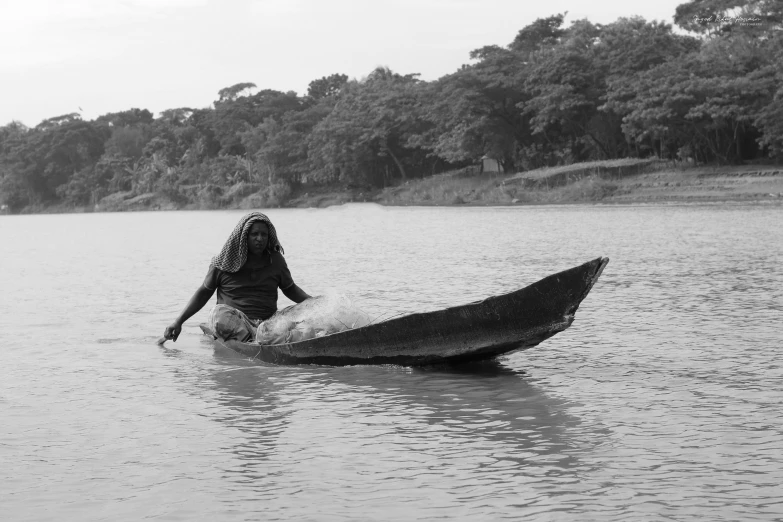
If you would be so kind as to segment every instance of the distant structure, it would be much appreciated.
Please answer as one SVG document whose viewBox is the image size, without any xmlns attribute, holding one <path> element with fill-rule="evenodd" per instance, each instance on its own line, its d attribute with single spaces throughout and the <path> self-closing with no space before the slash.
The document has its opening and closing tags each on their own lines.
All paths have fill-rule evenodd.
<svg viewBox="0 0 783 522">
<path fill-rule="evenodd" d="M 504 172 L 503 168 L 498 160 L 487 155 L 484 155 L 481 159 L 481 173 L 500 173 Z"/>
</svg>

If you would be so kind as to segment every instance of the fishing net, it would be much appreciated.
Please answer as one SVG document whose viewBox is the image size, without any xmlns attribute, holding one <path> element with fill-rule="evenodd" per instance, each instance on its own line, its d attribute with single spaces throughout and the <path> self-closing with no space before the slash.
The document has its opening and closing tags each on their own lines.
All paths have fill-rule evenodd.
<svg viewBox="0 0 783 522">
<path fill-rule="evenodd" d="M 371 323 L 369 315 L 357 307 L 353 301 L 345 294 L 336 294 L 312 297 L 299 304 L 281 310 L 258 326 L 255 339 L 259 343 L 265 345 L 291 343 L 323 336 L 365 326 Z"/>
</svg>

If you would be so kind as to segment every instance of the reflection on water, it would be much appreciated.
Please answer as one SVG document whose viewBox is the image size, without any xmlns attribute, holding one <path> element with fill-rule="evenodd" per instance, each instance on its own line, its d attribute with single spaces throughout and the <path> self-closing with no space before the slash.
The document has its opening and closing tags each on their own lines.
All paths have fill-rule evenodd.
<svg viewBox="0 0 783 522">
<path fill-rule="evenodd" d="M 381 519 L 385 510 L 398 508 L 401 498 L 428 500 L 434 488 L 442 498 L 422 513 L 445 515 L 451 504 L 460 508 L 453 513 L 470 514 L 475 502 L 475 515 L 501 515 L 504 509 L 523 502 L 517 490 L 546 476 L 561 486 L 578 483 L 579 468 L 576 447 L 567 439 L 567 429 L 579 421 L 564 412 L 563 401 L 552 399 L 526 381 L 523 371 L 516 371 L 495 360 L 479 364 L 420 369 L 393 367 L 321 367 L 281 368 L 251 361 L 219 348 L 214 352 L 217 365 L 210 374 L 221 414 L 211 418 L 243 433 L 231 450 L 237 456 L 237 466 L 226 471 L 226 478 L 257 498 L 276 503 L 284 493 L 287 502 L 318 482 L 326 495 L 318 500 L 322 509 L 360 518 L 374 512 Z M 373 497 L 373 512 L 364 504 L 352 510 L 346 502 L 355 494 Z M 508 495 L 507 499 L 498 503 L 498 495 Z M 488 512 L 484 501 L 496 506 Z M 374 485 L 366 483 L 369 476 L 374 477 Z"/>
<path fill-rule="evenodd" d="M 674 207 L 400 208 L 350 205 L 333 209 L 269 211 L 286 248 L 287 260 L 297 283 L 313 295 L 335 290 L 355 295 L 373 315 L 392 310 L 428 310 L 469 302 L 524 286 L 544 276 L 603 255 L 613 260 L 581 307 L 571 328 L 534 348 L 487 363 L 437 368 L 268 366 L 214 346 L 199 334 L 204 312 L 187 323 L 178 342 L 159 347 L 154 342 L 204 276 L 209 261 L 243 212 L 191 212 L 1 217 L 2 256 L 0 315 L 0 513 L 10 520 L 401 520 L 530 518 L 548 520 L 769 520 L 783 517 L 780 486 L 783 478 L 783 366 L 779 361 L 783 312 L 783 229 L 777 227 L 783 208 L 762 206 Z"/>
</svg>

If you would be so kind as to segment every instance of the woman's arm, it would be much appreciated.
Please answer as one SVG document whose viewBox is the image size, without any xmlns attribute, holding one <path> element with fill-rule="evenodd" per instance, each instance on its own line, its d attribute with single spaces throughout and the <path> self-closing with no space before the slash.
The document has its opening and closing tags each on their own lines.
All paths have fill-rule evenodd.
<svg viewBox="0 0 783 522">
<path fill-rule="evenodd" d="M 201 310 L 210 299 L 216 290 L 209 289 L 203 285 L 198 288 L 190 299 L 185 308 L 174 322 L 164 330 L 164 339 L 171 339 L 176 342 L 178 337 L 181 332 L 182 324 L 188 319 Z"/>
<path fill-rule="evenodd" d="M 283 293 L 287 298 L 296 303 L 300 303 L 305 300 L 311 297 L 299 287 L 295 283 L 287 288 L 282 290 Z"/>
</svg>

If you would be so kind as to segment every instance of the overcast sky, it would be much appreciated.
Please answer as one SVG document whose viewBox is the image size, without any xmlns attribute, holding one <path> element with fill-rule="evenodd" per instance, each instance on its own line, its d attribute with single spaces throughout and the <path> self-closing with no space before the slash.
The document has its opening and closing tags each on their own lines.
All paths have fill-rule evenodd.
<svg viewBox="0 0 783 522">
<path fill-rule="evenodd" d="M 336 72 L 361 79 L 378 66 L 387 66 L 399 73 L 420 73 L 428 82 L 450 73 L 469 61 L 469 52 L 484 45 L 508 45 L 520 29 L 537 19 L 568 10 L 567 23 L 583 17 L 600 24 L 635 15 L 671 23 L 676 6 L 686 0 L 655 0 L 650 2 L 553 0 L 167 0 L 0 0 L 0 126 L 16 119 L 31 127 L 43 119 L 79 111 L 84 119 L 136 107 L 155 112 L 177 107 L 209 107 L 220 89 L 241 82 L 253 82 L 259 87 L 305 94 L 310 81 Z"/>
</svg>

